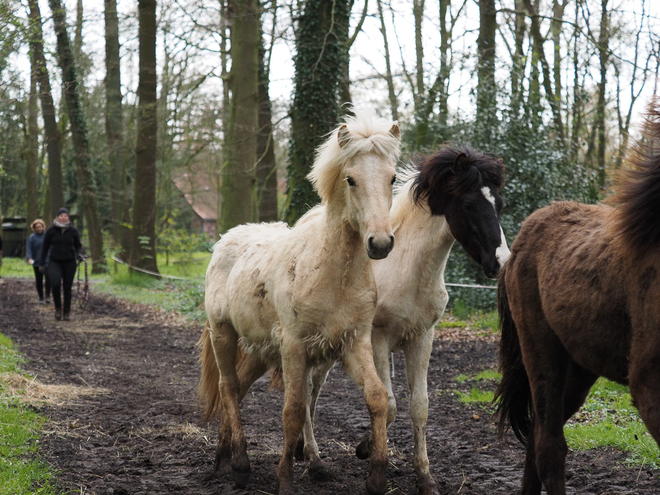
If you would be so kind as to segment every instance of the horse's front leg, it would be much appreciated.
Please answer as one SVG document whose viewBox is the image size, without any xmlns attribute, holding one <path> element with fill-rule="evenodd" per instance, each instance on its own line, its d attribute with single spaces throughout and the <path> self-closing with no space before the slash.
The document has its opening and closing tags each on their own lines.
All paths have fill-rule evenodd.
<svg viewBox="0 0 660 495">
<path fill-rule="evenodd" d="M 413 426 L 414 443 L 413 466 L 418 478 L 418 486 L 420 495 L 433 495 L 439 493 L 434 479 L 430 472 L 426 443 L 426 428 L 428 413 L 428 392 L 427 379 L 429 362 L 432 349 L 434 332 L 433 326 L 417 339 L 411 341 L 405 346 L 404 351 L 406 366 L 406 371 L 410 393 L 410 413 Z"/>
<path fill-rule="evenodd" d="M 397 411 L 396 400 L 393 392 L 390 371 L 390 345 L 387 336 L 386 328 L 381 327 L 372 327 L 372 346 L 375 366 L 379 377 L 387 389 L 388 397 L 387 422 L 387 427 L 395 420 Z M 356 446 L 356 456 L 360 459 L 368 459 L 371 453 L 371 437 L 367 436 Z"/>
<path fill-rule="evenodd" d="M 211 325 L 211 340 L 220 375 L 219 387 L 222 404 L 222 417 L 220 423 L 220 437 L 216 459 L 216 471 L 222 471 L 227 460 L 229 443 L 231 447 L 231 466 L 234 482 L 241 487 L 247 485 L 250 473 L 250 465 L 247 453 L 247 445 L 240 416 L 239 399 L 240 385 L 235 366 L 238 340 L 238 336 L 234 328 L 228 323 L 220 323 Z"/>
<path fill-rule="evenodd" d="M 293 476 L 294 456 L 298 439 L 302 432 L 306 420 L 308 403 L 308 386 L 310 378 L 311 369 L 309 365 L 305 348 L 302 342 L 283 332 L 281 348 L 283 377 L 285 389 L 283 416 L 284 442 L 282 457 L 277 469 L 277 494 L 282 495 L 289 495 L 294 493 L 293 484 Z"/>
<path fill-rule="evenodd" d="M 344 368 L 364 393 L 371 420 L 371 470 L 366 483 L 366 490 L 368 494 L 384 494 L 387 489 L 386 473 L 387 461 L 387 390 L 378 376 L 374 363 L 370 332 L 365 332 L 358 336 L 352 347 L 342 357 Z"/>
</svg>

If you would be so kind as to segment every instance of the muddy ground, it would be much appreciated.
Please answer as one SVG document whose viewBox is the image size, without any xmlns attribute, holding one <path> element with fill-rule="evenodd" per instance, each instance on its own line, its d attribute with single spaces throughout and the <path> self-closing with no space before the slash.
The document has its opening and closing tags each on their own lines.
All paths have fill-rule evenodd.
<svg viewBox="0 0 660 495">
<path fill-rule="evenodd" d="M 275 492 L 275 471 L 282 443 L 281 394 L 268 389 L 265 378 L 256 383 L 241 407 L 252 466 L 252 479 L 246 490 L 237 489 L 228 478 L 215 478 L 212 473 L 217 426 L 200 424 L 195 392 L 198 376 L 195 347 L 202 325 L 187 323 L 177 316 L 94 294 L 87 309 L 74 309 L 72 322 L 55 322 L 51 307 L 38 306 L 30 280 L 4 279 L 0 285 L 0 330 L 15 341 L 28 360 L 22 367 L 37 379 L 25 385 L 37 409 L 48 417 L 39 453 L 53 467 L 63 493 L 108 494 L 267 494 Z M 454 379 L 458 374 L 471 374 L 496 365 L 496 341 L 449 331 L 450 336 L 437 335 L 430 367 L 428 445 L 431 467 L 442 493 L 481 494 L 514 493 L 520 484 L 523 451 L 511 435 L 508 444 L 498 444 L 492 419 L 482 408 L 462 405 L 453 391 L 470 385 L 459 385 Z M 354 446 L 367 433 L 369 421 L 362 397 L 339 367 L 334 368 L 318 402 L 316 435 L 331 480 L 321 483 L 309 478 L 304 463 L 296 462 L 295 481 L 298 494 L 333 495 L 362 493 L 369 463 L 355 458 Z M 569 493 L 587 494 L 660 494 L 658 471 L 625 465 L 626 454 L 608 448 L 583 453 L 570 452 L 567 465 Z M 387 473 L 391 494 L 416 494 L 411 456 L 412 438 L 408 420 L 403 360 L 400 353 L 395 356 L 396 373 L 395 384 L 400 416 L 389 429 L 390 462 Z"/>
</svg>

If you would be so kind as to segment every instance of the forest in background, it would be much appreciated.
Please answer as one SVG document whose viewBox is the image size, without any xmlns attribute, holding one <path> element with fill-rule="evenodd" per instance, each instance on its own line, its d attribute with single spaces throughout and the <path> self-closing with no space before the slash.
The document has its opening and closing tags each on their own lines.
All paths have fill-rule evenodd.
<svg viewBox="0 0 660 495">
<path fill-rule="evenodd" d="M 103 271 L 106 257 L 112 253 L 138 267 L 158 272 L 155 252 L 175 245 L 189 250 L 204 242 L 192 226 L 196 217 L 180 186 L 182 176 L 188 181 L 187 193 L 195 195 L 195 188 L 214 191 L 216 232 L 223 232 L 239 223 L 280 219 L 292 223 L 319 200 L 304 177 L 313 162 L 314 148 L 353 106 L 399 121 L 404 133 L 404 161 L 415 160 L 447 141 L 466 143 L 503 158 L 507 168 L 502 223 L 510 241 L 527 215 L 555 198 L 595 202 L 607 194 L 611 180 L 636 136 L 634 124 L 657 91 L 660 56 L 660 21 L 654 0 L 327 0 L 141 0 L 134 2 L 111 0 L 91 7 L 80 0 L 0 0 L 0 216 L 51 219 L 62 204 L 84 219 L 86 245 L 96 271 Z M 456 247 L 445 277 L 452 282 L 484 282 L 478 271 Z M 476 304 L 493 295 L 458 294 Z"/>
</svg>

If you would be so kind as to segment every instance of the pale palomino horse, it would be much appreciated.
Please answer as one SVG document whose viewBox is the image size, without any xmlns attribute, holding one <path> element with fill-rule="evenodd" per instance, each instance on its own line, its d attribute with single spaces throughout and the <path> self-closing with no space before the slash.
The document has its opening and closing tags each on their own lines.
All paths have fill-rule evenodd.
<svg viewBox="0 0 660 495">
<path fill-rule="evenodd" d="M 482 266 L 486 276 L 495 277 L 507 261 L 509 252 L 499 218 L 502 201 L 499 192 L 503 184 L 504 166 L 501 160 L 464 146 L 445 146 L 424 161 L 419 170 L 407 171 L 404 183 L 395 198 L 390 215 L 397 243 L 387 259 L 372 263 L 378 289 L 378 303 L 372 329 L 372 343 L 376 368 L 388 391 L 387 426 L 395 420 L 396 404 L 391 382 L 389 358 L 392 351 L 403 349 L 410 396 L 409 412 L 412 420 L 414 441 L 413 466 L 418 478 L 418 491 L 423 495 L 437 493 L 437 487 L 430 470 L 426 446 L 426 427 L 428 408 L 427 377 L 435 326 L 442 315 L 448 300 L 444 279 L 444 270 L 452 246 L 456 239 L 471 257 Z M 309 457 L 310 443 L 313 447 L 313 409 L 304 430 L 305 454 Z M 356 449 L 357 457 L 364 458 L 374 454 L 371 439 L 367 438 Z M 316 379 L 324 379 L 327 370 L 318 370 Z M 315 384 L 314 393 L 318 394 L 321 384 Z"/>
<path fill-rule="evenodd" d="M 250 469 L 238 404 L 254 380 L 272 366 L 282 366 L 285 389 L 283 415 L 284 445 L 277 473 L 278 494 L 293 494 L 293 458 L 297 440 L 302 430 L 311 399 L 308 386 L 313 369 L 340 360 L 347 372 L 363 391 L 371 417 L 373 452 L 366 488 L 368 493 L 381 494 L 386 492 L 387 445 L 386 440 L 387 392 L 375 370 L 371 345 L 371 325 L 376 307 L 376 287 L 370 259 L 383 259 L 391 251 L 394 241 L 389 215 L 400 136 L 399 127 L 375 118 L 355 117 L 339 127 L 319 149 L 309 178 L 318 192 L 323 204 L 304 216 L 292 229 L 281 223 L 244 225 L 228 231 L 215 246 L 207 272 L 205 304 L 209 322 L 200 340 L 202 368 L 200 394 L 206 402 L 205 416 L 209 419 L 221 410 L 216 467 L 220 472 L 230 468 L 238 486 L 246 486 Z M 248 367 L 236 369 L 236 358 L 238 345 L 247 352 Z"/>
<path fill-rule="evenodd" d="M 423 162 L 419 169 L 405 171 L 404 183 L 395 197 L 390 215 L 397 243 L 387 259 L 372 263 L 378 289 L 378 302 L 372 330 L 372 343 L 376 368 L 388 391 L 388 426 L 396 417 L 396 404 L 389 373 L 389 356 L 391 351 L 402 349 L 405 357 L 407 378 L 410 390 L 410 413 L 413 424 L 414 438 L 413 465 L 418 477 L 419 492 L 424 495 L 437 492 L 436 484 L 430 472 L 426 446 L 426 425 L 428 409 L 427 376 L 435 325 L 443 313 L 449 298 L 444 283 L 444 269 L 452 246 L 456 239 L 471 257 L 482 266 L 487 276 L 494 277 L 506 262 L 509 252 L 499 220 L 502 199 L 499 193 L 503 183 L 504 166 L 501 160 L 464 146 L 445 146 Z M 304 430 L 303 456 L 318 463 L 318 449 L 313 433 L 313 422 L 316 400 L 332 363 L 314 369 L 310 403 Z M 245 359 L 238 364 L 242 374 L 251 380 L 264 371 Z M 374 454 L 371 439 L 366 439 L 357 448 L 357 456 L 363 458 Z"/>
</svg>

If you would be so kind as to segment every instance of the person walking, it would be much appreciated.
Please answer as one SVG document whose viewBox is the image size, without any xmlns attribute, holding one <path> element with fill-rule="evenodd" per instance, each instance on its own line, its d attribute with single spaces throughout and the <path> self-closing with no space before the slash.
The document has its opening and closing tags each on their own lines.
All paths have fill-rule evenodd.
<svg viewBox="0 0 660 495">
<path fill-rule="evenodd" d="M 26 247 L 28 262 L 33 268 L 38 296 L 40 305 L 44 303 L 44 275 L 45 277 L 45 303 L 50 305 L 50 297 L 51 289 L 50 278 L 47 269 L 43 271 L 39 270 L 41 259 L 41 253 L 45 235 L 45 223 L 42 219 L 37 219 L 32 222 L 31 228 L 33 232 L 28 238 Z M 46 267 L 49 262 L 47 253 L 45 259 Z"/>
<path fill-rule="evenodd" d="M 72 226 L 69 217 L 69 210 L 63 207 L 57 211 L 57 217 L 46 231 L 41 252 L 40 265 L 40 270 L 45 271 L 46 257 L 49 253 L 50 259 L 48 265 L 48 271 L 52 288 L 52 293 L 55 310 L 55 320 L 70 321 L 70 313 L 73 281 L 77 267 L 77 259 L 82 257 L 81 252 L 82 246 L 79 234 L 76 228 Z M 63 287 L 63 302 L 61 295 L 61 287 Z"/>
</svg>

